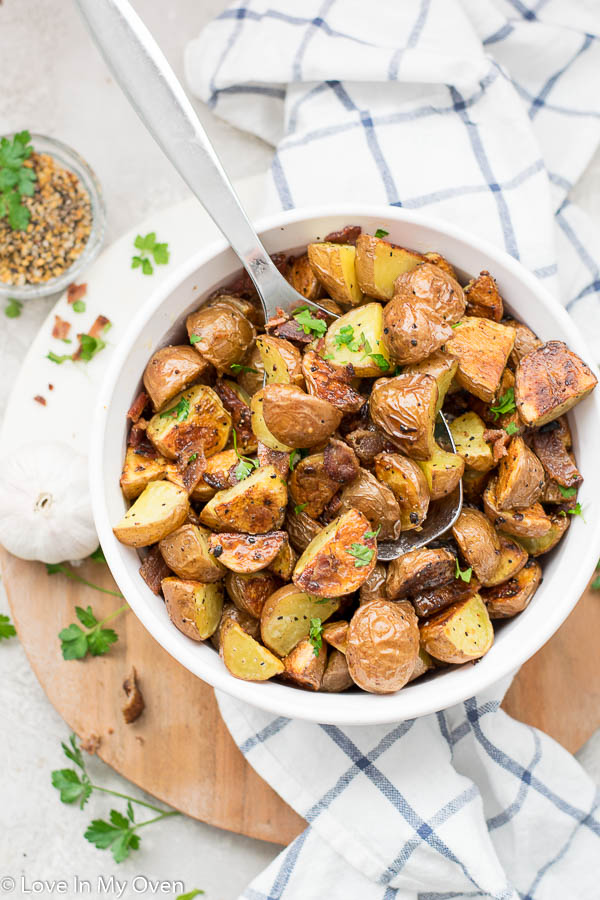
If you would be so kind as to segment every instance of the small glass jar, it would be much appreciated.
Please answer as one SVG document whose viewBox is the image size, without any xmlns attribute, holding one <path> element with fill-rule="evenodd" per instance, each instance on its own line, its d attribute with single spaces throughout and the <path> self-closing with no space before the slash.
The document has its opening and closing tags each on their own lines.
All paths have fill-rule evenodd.
<svg viewBox="0 0 600 900">
<path fill-rule="evenodd" d="M 38 134 L 31 134 L 31 145 L 35 153 L 46 154 L 54 158 L 59 165 L 73 173 L 78 178 L 89 197 L 91 208 L 91 231 L 83 250 L 70 267 L 61 274 L 42 282 L 17 285 L 0 280 L 0 297 L 9 297 L 21 300 L 35 299 L 64 291 L 70 283 L 75 282 L 98 254 L 104 239 L 106 217 L 101 187 L 95 173 L 83 158 L 70 147 L 58 140 Z"/>
</svg>

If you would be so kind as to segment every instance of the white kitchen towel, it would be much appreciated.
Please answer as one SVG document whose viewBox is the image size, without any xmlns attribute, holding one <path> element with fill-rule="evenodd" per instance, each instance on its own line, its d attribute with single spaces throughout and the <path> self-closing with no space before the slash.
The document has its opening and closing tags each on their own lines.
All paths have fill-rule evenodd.
<svg viewBox="0 0 600 900">
<path fill-rule="evenodd" d="M 591 0 L 305 0 L 237 0 L 186 47 L 186 73 L 191 89 L 224 118 L 276 146 L 265 198 L 265 210 L 341 200 L 384 203 L 432 212 L 497 243 L 535 272 L 568 307 L 595 348 L 600 340 L 600 237 L 583 213 L 569 202 L 569 193 L 600 142 L 600 3 Z M 529 900 L 596 900 L 600 895 L 600 822 L 597 789 L 573 758 L 548 737 L 511 719 L 498 708 L 508 684 L 503 681 L 485 694 L 436 715 L 392 726 L 340 728 L 274 717 L 220 694 L 220 708 L 232 734 L 253 767 L 310 823 L 306 831 L 243 893 L 246 900 L 308 900 L 327 897 L 372 900 L 486 897 Z"/>
</svg>

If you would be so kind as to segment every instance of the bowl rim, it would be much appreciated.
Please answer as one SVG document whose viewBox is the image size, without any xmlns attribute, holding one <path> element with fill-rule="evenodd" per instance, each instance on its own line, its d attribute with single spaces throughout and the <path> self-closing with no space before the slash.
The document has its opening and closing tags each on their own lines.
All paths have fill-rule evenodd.
<svg viewBox="0 0 600 900">
<path fill-rule="evenodd" d="M 183 282 L 204 265 L 229 247 L 226 239 L 218 239 L 185 260 L 153 291 L 131 322 L 115 350 L 98 397 L 90 437 L 89 474 L 93 511 L 99 538 L 112 573 L 135 614 L 157 642 L 186 668 L 215 688 L 272 714 L 340 725 L 372 725 L 406 720 L 446 709 L 484 690 L 514 672 L 543 646 L 558 629 L 579 600 L 597 563 L 600 546 L 600 516 L 588 519 L 585 546 L 578 546 L 578 568 L 570 574 L 569 590 L 555 604 L 547 604 L 545 627 L 520 635 L 519 651 L 510 658 L 506 653 L 485 665 L 456 667 L 452 679 L 436 678 L 437 691 L 432 691 L 427 702 L 408 691 L 384 695 L 364 694 L 325 694 L 302 691 L 286 685 L 271 685 L 280 691 L 260 691 L 263 685 L 234 678 L 222 664 L 207 672 L 201 658 L 193 665 L 181 657 L 189 655 L 177 650 L 179 632 L 173 627 L 158 630 L 149 606 L 120 556 L 121 548 L 113 534 L 104 495 L 103 454 L 111 398 L 132 346 L 139 338 L 144 326 Z M 598 377 L 599 372 L 582 336 L 566 310 L 538 279 L 519 262 L 497 246 L 446 221 L 402 208 L 374 204 L 346 203 L 298 208 L 265 216 L 255 222 L 258 234 L 308 220 L 337 216 L 347 222 L 354 218 L 371 218 L 412 224 L 433 230 L 466 246 L 509 272 L 532 292 L 561 328 L 561 338 L 582 357 Z M 599 389 L 588 398 L 593 405 L 597 435 L 600 440 L 600 393 Z M 363 700 L 359 716 L 352 702 L 344 703 L 343 697 Z"/>
</svg>

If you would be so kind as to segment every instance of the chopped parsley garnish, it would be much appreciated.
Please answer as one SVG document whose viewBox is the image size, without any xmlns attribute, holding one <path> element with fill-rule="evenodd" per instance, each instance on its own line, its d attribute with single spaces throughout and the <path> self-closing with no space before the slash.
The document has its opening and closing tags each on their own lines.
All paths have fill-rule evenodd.
<svg viewBox="0 0 600 900">
<path fill-rule="evenodd" d="M 50 350 L 46 357 L 46 358 L 53 362 L 57 364 L 62 364 L 63 362 L 72 358 L 70 354 L 58 355 L 51 351 Z"/>
<path fill-rule="evenodd" d="M 354 328 L 350 325 L 344 325 L 334 336 L 335 345 L 339 348 L 345 346 L 352 352 L 357 352 L 360 348 L 360 341 L 354 339 Z"/>
<path fill-rule="evenodd" d="M 512 422 L 510 422 L 505 429 L 506 433 L 509 435 L 513 435 L 517 433 L 519 429 L 516 423 Z"/>
<path fill-rule="evenodd" d="M 381 530 L 381 524 L 380 524 L 377 529 L 376 531 L 366 531 L 363 537 L 366 540 L 377 538 Z"/>
<path fill-rule="evenodd" d="M 190 344 L 194 345 L 202 340 L 201 336 L 196 334 L 192 334 L 189 339 L 190 343 Z"/>
<path fill-rule="evenodd" d="M 376 551 L 360 543 L 354 542 L 346 552 L 355 558 L 355 568 L 361 568 L 367 566 L 371 561 Z"/>
<path fill-rule="evenodd" d="M 187 398 L 182 397 L 176 405 L 160 414 L 160 418 L 173 418 L 177 422 L 187 419 L 190 411 L 190 404 Z"/>
<path fill-rule="evenodd" d="M 4 136 L 0 141 L 0 220 L 6 217 L 11 230 L 26 230 L 30 220 L 30 210 L 22 204 L 22 196 L 31 197 L 34 193 L 34 183 L 37 178 L 35 171 L 30 165 L 25 165 L 33 150 L 30 144 L 31 136 L 29 132 L 25 130 L 14 135 L 11 141 Z"/>
<path fill-rule="evenodd" d="M 559 515 L 564 516 L 568 515 L 575 516 L 581 516 L 585 523 L 585 519 L 583 515 L 582 508 L 580 502 L 577 502 L 573 507 L 567 510 L 561 510 Z"/>
<path fill-rule="evenodd" d="M 294 512 L 295 514 L 299 514 L 301 512 L 308 506 L 308 502 L 306 502 L 301 504 L 297 504 L 294 508 Z"/>
<path fill-rule="evenodd" d="M 323 626 L 320 618 L 310 618 L 309 640 L 313 647 L 314 655 L 318 656 L 322 646 L 322 636 Z"/>
<path fill-rule="evenodd" d="M 84 361 L 89 361 L 99 352 L 106 347 L 106 343 L 102 339 L 86 334 L 81 334 L 80 337 L 81 346 L 80 359 Z"/>
<path fill-rule="evenodd" d="M 7 639 L 16 636 L 16 630 L 10 621 L 9 617 L 0 613 L 0 640 Z"/>
<path fill-rule="evenodd" d="M 188 458 L 187 463 L 188 465 L 195 461 L 197 458 L 199 453 L 195 452 Z"/>
<path fill-rule="evenodd" d="M 372 353 L 368 355 L 382 371 L 387 371 L 390 367 L 389 363 L 384 356 L 378 353 Z"/>
<path fill-rule="evenodd" d="M 4 311 L 6 316 L 9 318 L 16 318 L 21 315 L 23 303 L 15 298 L 9 298 L 9 299 Z"/>
<path fill-rule="evenodd" d="M 137 235 L 134 242 L 134 246 L 141 252 L 137 255 L 132 256 L 131 268 L 141 268 L 143 275 L 152 275 L 154 271 L 150 255 L 153 257 L 155 263 L 159 265 L 164 265 L 168 263 L 170 256 L 167 243 L 158 243 L 156 240 L 156 232 L 151 232 L 145 236 Z"/>
<path fill-rule="evenodd" d="M 251 474 L 254 469 L 259 467 L 259 462 L 250 458 L 240 454 L 237 447 L 237 433 L 234 427 L 232 434 L 233 434 L 233 443 L 235 452 L 238 457 L 239 461 L 234 470 L 234 473 L 238 481 L 244 480 Z"/>
<path fill-rule="evenodd" d="M 330 353 L 326 353 L 328 354 L 325 354 L 321 357 L 325 360 L 329 360 L 334 359 L 334 355 Z"/>
<path fill-rule="evenodd" d="M 561 485 L 558 485 L 560 493 L 565 499 L 569 499 L 576 495 L 577 491 L 575 487 L 566 488 Z"/>
<path fill-rule="evenodd" d="M 386 229 L 378 228 L 375 232 L 374 236 L 377 238 L 383 238 L 389 235 L 389 233 Z"/>
<path fill-rule="evenodd" d="M 295 467 L 302 457 L 301 451 L 297 449 L 293 449 L 291 453 L 289 459 L 289 465 L 290 471 L 293 471 Z"/>
<path fill-rule="evenodd" d="M 260 374 L 257 369 L 237 363 L 231 363 L 230 367 L 233 373 L 242 373 L 246 372 L 256 374 Z M 192 337 L 196 337 L 195 335 Z"/>
<path fill-rule="evenodd" d="M 514 398 L 514 388 L 511 387 L 501 396 L 496 405 L 490 405 L 490 412 L 494 414 L 494 419 L 498 418 L 500 414 L 504 414 L 512 412 L 516 410 L 516 406 Z"/>
<path fill-rule="evenodd" d="M 82 300 L 76 300 L 72 305 L 73 311 L 77 313 L 82 313 L 86 311 L 86 303 Z"/>
<path fill-rule="evenodd" d="M 460 569 L 458 559 L 457 557 L 455 560 L 455 578 L 460 579 L 469 584 L 472 576 L 472 567 L 470 567 L 464 571 Z"/>
<path fill-rule="evenodd" d="M 305 334 L 309 335 L 313 334 L 320 337 L 327 331 L 327 325 L 325 321 L 312 315 L 308 308 L 304 307 L 293 315 L 294 320 L 301 326 Z"/>
</svg>

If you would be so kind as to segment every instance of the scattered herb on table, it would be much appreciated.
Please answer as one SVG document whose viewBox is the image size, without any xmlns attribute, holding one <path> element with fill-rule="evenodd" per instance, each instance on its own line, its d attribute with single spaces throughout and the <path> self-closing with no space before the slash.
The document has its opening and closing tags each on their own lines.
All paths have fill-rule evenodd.
<svg viewBox="0 0 600 900">
<path fill-rule="evenodd" d="M 7 615 L 0 614 L 0 640 L 8 639 L 12 637 L 16 636 L 16 630 L 14 626 Z"/>
<path fill-rule="evenodd" d="M 156 232 L 151 232 L 144 236 L 138 234 L 135 239 L 134 244 L 135 248 L 139 250 L 139 254 L 132 257 L 131 269 L 141 268 L 143 275 L 152 275 L 154 271 L 150 255 L 158 266 L 168 264 L 170 256 L 168 248 L 168 243 L 160 243 L 156 241 Z"/>
<path fill-rule="evenodd" d="M 106 850 L 110 849 L 116 863 L 122 862 L 129 857 L 131 851 L 139 849 L 140 843 L 139 829 L 167 818 L 181 815 L 176 811 L 166 811 L 152 804 L 92 783 L 81 751 L 76 742 L 76 736 L 72 733 L 67 744 L 61 743 L 64 754 L 77 768 L 54 770 L 51 774 L 52 785 L 59 791 L 61 802 L 68 804 L 77 803 L 82 811 L 95 790 L 127 801 L 124 814 L 114 809 L 110 809 L 109 820 L 97 819 L 91 821 L 83 836 L 99 849 Z M 135 804 L 158 814 L 142 822 L 136 822 L 133 806 Z"/>
<path fill-rule="evenodd" d="M 516 406 L 514 398 L 514 388 L 511 387 L 500 397 L 496 404 L 490 406 L 490 412 L 494 415 L 494 419 L 498 419 L 499 415 L 509 413 L 516 410 Z"/>
<path fill-rule="evenodd" d="M 469 584 L 472 576 L 472 566 L 465 570 L 461 570 L 459 566 L 458 557 L 455 560 L 455 578 L 460 579 Z"/>
<path fill-rule="evenodd" d="M 123 599 L 123 595 L 119 592 L 105 588 L 88 581 L 69 568 L 66 563 L 58 563 L 54 564 L 46 564 L 46 570 L 48 575 L 62 574 L 86 586 L 103 593 Z"/>
<path fill-rule="evenodd" d="M 188 416 L 190 411 L 190 405 L 188 399 L 184 397 L 182 397 L 177 404 L 164 412 L 160 414 L 160 418 L 171 418 L 178 422 L 185 420 Z"/>
<path fill-rule="evenodd" d="M 351 547 L 346 552 L 355 558 L 355 568 L 361 568 L 367 566 L 371 561 L 376 551 L 360 543 L 356 542 L 351 545 Z"/>
<path fill-rule="evenodd" d="M 9 298 L 6 306 L 4 311 L 6 316 L 9 318 L 16 318 L 21 315 L 23 303 L 15 298 Z"/>
<path fill-rule="evenodd" d="M 86 311 L 86 304 L 83 300 L 78 300 L 73 303 L 72 308 L 76 313 L 82 313 Z"/>
<path fill-rule="evenodd" d="M 322 620 L 319 618 L 310 618 L 309 640 L 313 647 L 314 655 L 318 656 L 322 646 L 322 633 L 323 629 Z"/>
<path fill-rule="evenodd" d="M 98 316 L 88 333 L 83 333 L 78 335 L 79 341 L 79 345 L 76 351 L 71 354 L 57 354 L 50 350 L 45 357 L 56 364 L 61 364 L 69 360 L 75 362 L 81 361 L 86 362 L 90 361 L 102 350 L 106 347 L 106 342 L 98 335 L 105 334 L 112 327 L 112 323 L 105 316 Z"/>
<path fill-rule="evenodd" d="M 113 619 L 129 608 L 127 603 L 100 621 L 95 616 L 89 604 L 86 609 L 76 606 L 75 610 L 77 617 L 86 630 L 85 631 L 75 622 L 60 631 L 58 636 L 61 642 L 62 655 L 64 660 L 84 659 L 87 655 L 96 656 L 104 655 L 109 650 L 111 645 L 117 642 L 118 636 L 114 630 L 102 627 L 109 621 Z"/>
<path fill-rule="evenodd" d="M 100 544 L 97 549 L 90 555 L 90 559 L 96 562 L 101 563 L 106 563 L 106 559 L 103 551 Z"/>
<path fill-rule="evenodd" d="M 14 135 L 11 141 L 4 136 L 0 141 L 0 219 L 7 218 L 10 228 L 15 231 L 24 231 L 28 226 L 31 216 L 30 210 L 22 203 L 23 197 L 31 197 L 34 193 L 34 186 L 37 176 L 30 164 L 25 165 L 33 152 L 30 133 L 25 130 Z"/>
<path fill-rule="evenodd" d="M 323 336 L 327 330 L 327 325 L 325 321 L 317 317 L 313 316 L 308 308 L 305 307 L 293 314 L 293 317 L 297 324 L 302 327 L 303 331 L 307 335 L 313 334 L 318 337 Z"/>
<path fill-rule="evenodd" d="M 80 351 L 79 358 L 84 361 L 88 362 L 99 352 L 106 347 L 106 343 L 102 339 L 86 334 L 80 334 Z"/>
<path fill-rule="evenodd" d="M 389 235 L 389 233 L 386 229 L 378 228 L 375 232 L 374 236 L 377 238 L 383 238 Z"/>
</svg>

